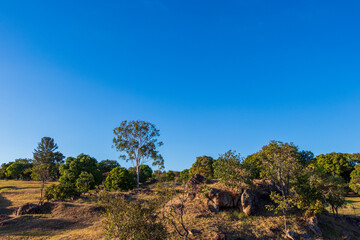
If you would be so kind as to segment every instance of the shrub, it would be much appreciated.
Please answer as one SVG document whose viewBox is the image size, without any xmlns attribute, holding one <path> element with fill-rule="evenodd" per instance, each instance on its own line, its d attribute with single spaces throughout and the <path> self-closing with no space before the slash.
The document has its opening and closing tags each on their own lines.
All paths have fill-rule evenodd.
<svg viewBox="0 0 360 240">
<path fill-rule="evenodd" d="M 134 175 L 132 174 L 126 169 L 122 167 L 117 167 L 110 171 L 110 172 L 105 181 L 105 185 L 107 189 L 120 190 L 124 191 L 132 189 L 137 186 L 136 185 L 136 180 Z"/>
<path fill-rule="evenodd" d="M 88 192 L 90 190 L 90 186 L 95 182 L 94 178 L 92 174 L 87 172 L 82 172 L 79 176 L 79 177 L 76 181 L 76 187 L 79 192 L 84 193 Z"/>
<path fill-rule="evenodd" d="M 212 157 L 206 156 L 200 156 L 202 157 L 197 157 L 195 162 L 190 169 L 190 174 L 193 175 L 198 173 L 206 177 L 207 178 L 213 178 L 213 166 L 214 160 Z"/>
<path fill-rule="evenodd" d="M 175 173 L 174 172 L 169 170 L 166 174 L 166 180 L 169 181 L 174 181 L 175 177 Z"/>
<path fill-rule="evenodd" d="M 179 178 L 181 182 L 182 181 L 184 183 L 188 181 L 190 178 L 190 174 L 189 169 L 186 169 L 182 171 L 181 170 Z"/>
<path fill-rule="evenodd" d="M 166 239 L 166 228 L 160 223 L 156 213 L 155 204 L 153 204 L 146 202 L 141 203 L 137 201 L 126 201 L 123 196 L 112 197 L 108 194 L 102 197 L 102 201 L 105 205 L 107 209 L 104 222 L 105 236 L 106 239 L 121 239 L 125 240 L 130 239 Z"/>
<path fill-rule="evenodd" d="M 241 185 L 249 183 L 249 175 L 245 169 L 243 169 L 240 163 L 241 157 L 240 159 L 240 154 L 236 154 L 236 152 L 234 151 L 229 150 L 229 151 L 219 157 L 213 165 L 214 171 L 214 177 L 217 178 L 226 185 L 232 187 L 238 187 Z"/>
<path fill-rule="evenodd" d="M 49 200 L 53 199 L 60 200 L 71 199 L 77 196 L 79 196 L 79 193 L 76 188 L 73 184 L 67 182 L 63 182 L 58 185 L 53 184 L 46 188 L 45 193 L 45 199 Z"/>
</svg>

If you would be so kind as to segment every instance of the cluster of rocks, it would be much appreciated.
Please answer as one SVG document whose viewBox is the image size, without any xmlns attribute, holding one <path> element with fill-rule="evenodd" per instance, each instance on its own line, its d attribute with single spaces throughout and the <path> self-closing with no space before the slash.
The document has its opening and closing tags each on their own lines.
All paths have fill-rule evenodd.
<svg viewBox="0 0 360 240">
<path fill-rule="evenodd" d="M 203 201 L 210 211 L 217 212 L 222 209 L 227 208 L 241 208 L 246 216 L 253 215 L 257 209 L 264 206 L 270 202 L 270 195 L 272 191 L 280 192 L 279 188 L 274 181 L 262 180 L 254 180 L 252 189 L 242 188 L 237 189 L 237 191 L 232 191 L 224 189 L 214 188 L 210 188 L 205 197 Z M 196 174 L 189 180 L 188 185 L 191 186 L 192 192 L 188 193 L 190 200 L 194 199 L 198 193 L 199 185 L 209 181 L 203 176 L 199 174 Z"/>
</svg>

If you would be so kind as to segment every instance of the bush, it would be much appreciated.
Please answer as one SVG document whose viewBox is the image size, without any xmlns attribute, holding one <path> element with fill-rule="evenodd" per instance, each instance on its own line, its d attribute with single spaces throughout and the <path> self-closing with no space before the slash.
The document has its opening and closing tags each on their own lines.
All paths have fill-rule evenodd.
<svg viewBox="0 0 360 240">
<path fill-rule="evenodd" d="M 76 187 L 79 192 L 84 193 L 84 194 L 90 190 L 90 186 L 95 182 L 94 178 L 92 174 L 87 172 L 82 172 L 79 176 L 79 177 L 76 181 Z"/>
<path fill-rule="evenodd" d="M 77 196 L 79 196 L 79 193 L 76 188 L 73 184 L 67 182 L 63 182 L 58 185 L 53 184 L 46 188 L 45 193 L 45 199 L 50 200 L 52 199 L 61 200 L 71 199 Z"/>
<path fill-rule="evenodd" d="M 45 189 L 45 194 L 44 198 L 47 200 L 56 199 L 56 197 L 58 194 L 58 190 L 57 185 L 53 184 L 52 184 Z"/>
<path fill-rule="evenodd" d="M 190 174 L 193 175 L 198 173 L 206 177 L 207 178 L 213 178 L 213 166 L 214 160 L 212 157 L 206 156 L 200 156 L 202 157 L 197 157 L 195 162 L 190 169 Z"/>
<path fill-rule="evenodd" d="M 189 169 L 186 169 L 182 171 L 181 170 L 179 178 L 181 182 L 182 181 L 184 183 L 188 181 L 190 178 L 190 174 Z"/>
<path fill-rule="evenodd" d="M 113 197 L 108 194 L 102 197 L 102 201 L 105 205 L 107 209 L 105 216 L 104 226 L 106 239 L 121 239 L 125 240 L 130 239 L 159 239 L 157 240 L 166 239 L 167 232 L 164 226 L 159 221 L 156 213 L 155 204 L 145 202 L 141 203 L 137 201 L 128 201 L 122 196 Z"/>
<path fill-rule="evenodd" d="M 132 189 L 137 185 L 136 181 L 136 177 L 126 169 L 122 167 L 117 167 L 110 171 L 110 172 L 105 181 L 105 187 L 109 190 L 113 189 L 114 190 L 120 190 L 124 191 Z"/>
<path fill-rule="evenodd" d="M 175 173 L 172 171 L 168 171 L 166 174 L 166 180 L 169 181 L 174 181 L 175 177 Z"/>
<path fill-rule="evenodd" d="M 217 178 L 223 183 L 228 186 L 233 187 L 238 187 L 241 185 L 248 184 L 249 182 L 249 175 L 245 169 L 241 166 L 240 161 L 240 154 L 236 154 L 236 152 L 234 151 L 229 150 L 229 151 L 219 157 L 213 165 L 214 171 L 214 177 Z"/>
</svg>

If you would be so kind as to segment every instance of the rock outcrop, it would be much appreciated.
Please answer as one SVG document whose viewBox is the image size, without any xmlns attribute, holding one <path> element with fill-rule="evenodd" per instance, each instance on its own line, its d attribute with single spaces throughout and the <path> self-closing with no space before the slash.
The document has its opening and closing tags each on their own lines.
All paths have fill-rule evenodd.
<svg viewBox="0 0 360 240">
<path fill-rule="evenodd" d="M 189 179 L 188 185 L 191 190 L 188 194 L 188 199 L 193 200 L 198 196 L 209 210 L 216 213 L 220 210 L 224 208 L 242 208 L 246 216 L 253 215 L 256 211 L 256 209 L 262 208 L 266 205 L 272 203 L 270 196 L 271 192 L 275 192 L 280 193 L 280 188 L 274 181 L 266 180 L 262 180 L 258 179 L 253 181 L 252 187 L 251 189 L 245 188 L 240 188 L 235 191 L 218 184 L 213 185 L 214 187 L 211 187 L 212 185 L 208 185 L 208 188 L 204 199 L 199 196 L 205 196 L 199 193 L 199 185 L 201 184 L 208 183 L 208 180 L 203 176 L 199 174 L 196 174 Z"/>
</svg>

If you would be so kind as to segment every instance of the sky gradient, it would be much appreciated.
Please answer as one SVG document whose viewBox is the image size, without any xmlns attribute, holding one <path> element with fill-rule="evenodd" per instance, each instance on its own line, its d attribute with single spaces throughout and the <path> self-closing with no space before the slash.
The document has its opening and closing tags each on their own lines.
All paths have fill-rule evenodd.
<svg viewBox="0 0 360 240">
<path fill-rule="evenodd" d="M 81 153 L 89 154 L 99 161 L 106 159 L 118 159 L 119 154 L 112 146 L 113 130 L 123 120 L 142 120 L 154 123 L 160 131 L 164 145 L 159 149 L 165 160 L 166 169 L 179 170 L 191 167 L 197 156 L 208 155 L 215 158 L 229 149 L 237 150 L 243 157 L 257 151 L 271 140 L 293 142 L 302 149 L 312 151 L 316 154 L 332 152 L 360 152 L 360 2 L 356 1 L 180 1 L 75 1 L 0 1 L 0 163 L 23 157 L 31 158 L 33 150 L 42 137 L 47 136 L 54 138 L 64 156 L 76 156 Z M 119 160 L 122 167 L 131 165 Z"/>
</svg>

